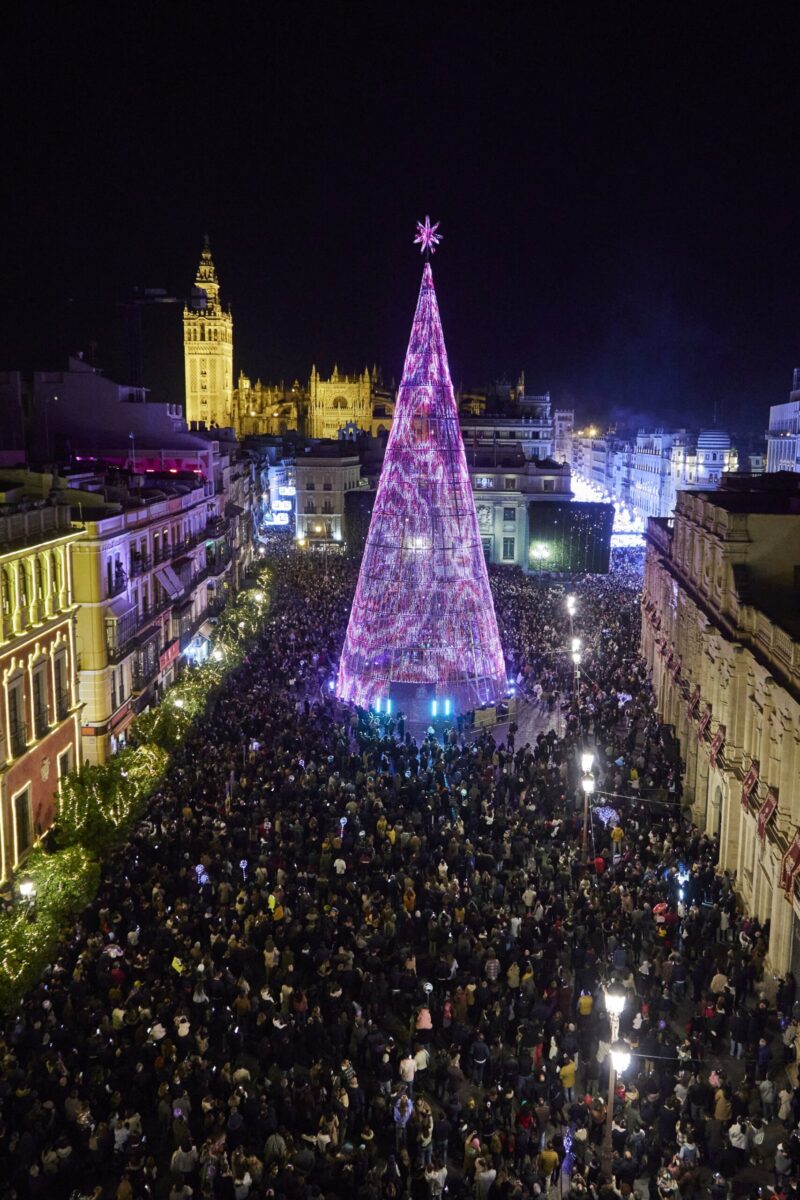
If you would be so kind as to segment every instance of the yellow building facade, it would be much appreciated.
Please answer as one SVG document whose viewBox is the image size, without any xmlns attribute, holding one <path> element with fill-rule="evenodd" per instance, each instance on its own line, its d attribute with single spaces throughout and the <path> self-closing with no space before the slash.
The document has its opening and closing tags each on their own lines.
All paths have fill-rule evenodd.
<svg viewBox="0 0 800 1200">
<path fill-rule="evenodd" d="M 234 422 L 233 399 L 233 320 L 231 312 L 221 306 L 219 282 L 207 237 L 197 271 L 191 305 L 184 308 L 183 317 L 185 372 L 185 415 L 188 423 L 203 423 L 207 427 L 231 427 Z"/>
<path fill-rule="evenodd" d="M 642 614 L 642 653 L 651 671 L 661 719 L 675 728 L 685 766 L 684 789 L 696 825 L 719 838 L 719 868 L 735 873 L 736 889 L 744 908 L 770 923 L 769 959 L 775 972 L 800 971 L 800 901 L 795 883 L 800 874 L 800 630 L 795 599 L 800 558 L 800 479 L 785 483 L 784 490 L 772 483 L 733 477 L 714 492 L 679 492 L 674 517 L 649 520 Z"/>
<path fill-rule="evenodd" d="M 81 747 L 76 667 L 75 622 L 76 606 L 73 593 L 71 553 L 85 534 L 71 524 L 69 506 L 31 499 L 18 481 L 3 481 L 0 523 L 0 880 L 8 879 L 38 838 L 47 831 L 56 814 L 59 780 L 79 764 Z"/>
</svg>

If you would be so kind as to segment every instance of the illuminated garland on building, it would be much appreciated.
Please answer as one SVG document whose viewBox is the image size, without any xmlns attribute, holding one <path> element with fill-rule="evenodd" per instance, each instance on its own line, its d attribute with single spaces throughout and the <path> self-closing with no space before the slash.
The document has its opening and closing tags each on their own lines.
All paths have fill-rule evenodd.
<svg viewBox="0 0 800 1200">
<path fill-rule="evenodd" d="M 8 1010 L 18 1003 L 21 995 L 32 986 L 55 954 L 56 946 L 79 911 L 93 899 L 99 885 L 101 858 L 123 843 L 166 774 L 172 750 L 183 742 L 195 720 L 200 717 L 227 674 L 242 662 L 249 642 L 260 632 L 266 612 L 270 571 L 263 569 L 256 589 L 242 593 L 226 607 L 215 628 L 214 648 L 207 662 L 184 675 L 159 705 L 134 719 L 130 727 L 130 745 L 102 765 L 85 767 L 63 781 L 59 812 L 52 834 L 64 848 L 48 855 L 40 845 L 25 860 L 24 871 L 33 883 L 35 908 L 19 900 L 0 919 L 0 1008 Z"/>
</svg>

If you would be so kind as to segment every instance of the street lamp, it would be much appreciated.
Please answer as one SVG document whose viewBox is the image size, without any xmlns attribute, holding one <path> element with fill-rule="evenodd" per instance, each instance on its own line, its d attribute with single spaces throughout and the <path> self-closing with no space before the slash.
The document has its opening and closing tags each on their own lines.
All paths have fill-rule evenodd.
<svg viewBox="0 0 800 1200">
<path fill-rule="evenodd" d="M 582 659 L 581 652 L 577 649 L 573 649 L 571 656 L 574 667 L 574 689 L 577 694 L 579 688 L 580 670 L 580 666 Z M 573 639 L 574 643 L 577 639 Z"/>
<path fill-rule="evenodd" d="M 35 898 L 36 890 L 34 882 L 30 875 L 26 874 L 20 877 L 18 886 L 20 895 L 24 900 L 29 901 Z"/>
<path fill-rule="evenodd" d="M 571 651 L 573 654 L 578 653 L 581 649 L 582 644 L 580 637 L 573 637 L 571 640 Z"/>
<path fill-rule="evenodd" d="M 618 1041 L 620 1017 L 625 1005 L 625 993 L 621 989 L 610 988 L 605 991 L 606 1008 L 609 1016 L 611 1049 L 610 1054 L 608 1095 L 606 1120 L 601 1158 L 601 1170 L 606 1179 L 611 1179 L 612 1147 L 612 1133 L 616 1080 L 616 1074 L 624 1071 L 629 1065 L 631 1056 L 626 1044 Z"/>
<path fill-rule="evenodd" d="M 595 789 L 595 781 L 591 773 L 591 767 L 589 767 L 581 780 L 581 785 L 584 795 L 583 834 L 583 844 L 585 861 L 589 861 L 589 828 L 589 808 L 590 798 Z M 582 758 L 582 763 L 587 757 L 591 759 L 592 755 L 584 755 Z"/>
<path fill-rule="evenodd" d="M 594 756 L 593 752 L 589 751 L 583 751 L 581 755 L 581 769 L 584 774 L 588 774 L 592 771 Z"/>
<path fill-rule="evenodd" d="M 570 637 L 575 636 L 575 628 L 573 628 L 573 618 L 575 618 L 575 611 L 578 606 L 578 602 L 571 592 L 566 599 L 566 610 L 570 618 Z"/>
<path fill-rule="evenodd" d="M 18 886 L 21 899 L 24 901 L 27 913 L 27 920 L 30 922 L 35 922 L 37 918 L 36 905 L 36 889 L 35 884 L 30 875 L 26 873 L 20 877 Z"/>
</svg>

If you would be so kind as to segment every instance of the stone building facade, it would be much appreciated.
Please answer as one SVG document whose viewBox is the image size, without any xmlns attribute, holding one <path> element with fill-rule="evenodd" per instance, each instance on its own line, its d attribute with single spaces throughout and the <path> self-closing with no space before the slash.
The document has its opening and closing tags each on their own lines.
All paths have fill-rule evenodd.
<svg viewBox="0 0 800 1200">
<path fill-rule="evenodd" d="M 797 600 L 800 583 L 800 479 L 785 476 L 730 477 L 715 491 L 678 493 L 675 517 L 649 520 L 642 613 L 642 652 L 651 670 L 660 716 L 675 729 L 685 767 L 685 797 L 697 825 L 720 838 L 720 868 L 734 873 L 741 902 L 762 921 L 771 920 L 769 954 L 773 970 L 800 973 L 800 901 L 795 884 L 800 870 L 800 623 Z"/>
</svg>

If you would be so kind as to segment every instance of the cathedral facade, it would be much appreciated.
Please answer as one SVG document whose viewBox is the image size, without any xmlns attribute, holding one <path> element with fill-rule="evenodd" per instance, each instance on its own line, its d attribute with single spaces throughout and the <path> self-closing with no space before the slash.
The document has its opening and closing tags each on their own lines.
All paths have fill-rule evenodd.
<svg viewBox="0 0 800 1200">
<path fill-rule="evenodd" d="M 376 368 L 351 376 L 340 374 L 337 366 L 327 380 L 313 366 L 307 390 L 296 381 L 291 385 L 254 382 L 241 369 L 234 388 L 233 381 L 233 321 L 231 311 L 222 307 L 217 272 L 206 237 L 189 303 L 183 313 L 185 376 L 185 416 L 188 423 L 211 427 L 232 427 L 238 437 L 279 435 L 293 431 L 315 439 L 337 439 L 343 431 L 359 430 L 374 435 L 389 432 L 394 408 L 393 395 L 382 385 Z"/>
<path fill-rule="evenodd" d="M 381 426 L 388 431 L 391 421 L 392 403 L 377 394 L 378 372 L 374 367 L 371 373 L 367 367 L 361 375 L 341 375 L 335 365 L 331 377 L 327 380 L 322 378 L 316 368 L 312 367 L 309 390 L 307 433 L 311 438 L 336 439 L 342 429 L 354 427 L 367 433 L 378 433 Z"/>
</svg>

